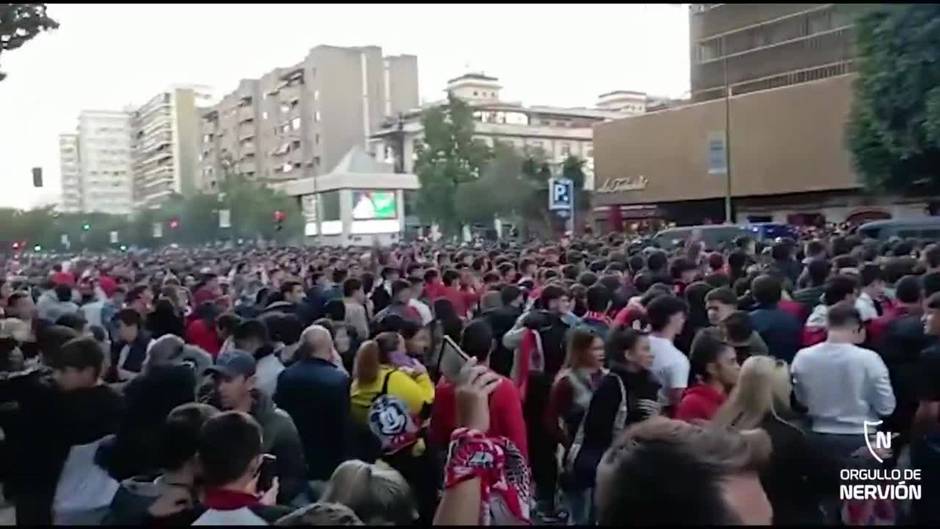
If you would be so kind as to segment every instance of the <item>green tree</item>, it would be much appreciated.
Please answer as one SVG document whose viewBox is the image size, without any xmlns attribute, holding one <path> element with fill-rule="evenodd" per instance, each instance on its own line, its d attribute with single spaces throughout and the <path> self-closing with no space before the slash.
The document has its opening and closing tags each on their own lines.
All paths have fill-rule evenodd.
<svg viewBox="0 0 940 529">
<path fill-rule="evenodd" d="M 931 194 L 940 191 L 940 63 L 936 60 L 940 47 L 940 4 L 881 4 L 865 9 L 856 22 L 858 76 L 855 83 L 855 96 L 847 130 L 847 139 L 856 168 L 872 191 Z"/>
<path fill-rule="evenodd" d="M 17 49 L 33 38 L 41 32 L 58 28 L 59 24 L 46 14 L 46 4 L 0 4 L 0 54 Z M 0 82 L 7 76 L 0 70 Z"/>
<path fill-rule="evenodd" d="M 511 144 L 495 142 L 491 157 L 482 168 L 479 178 L 459 187 L 455 195 L 455 207 L 458 218 L 469 223 L 488 223 L 496 216 L 508 218 L 516 214 L 520 203 L 531 189 L 527 181 L 522 180 L 522 166 L 524 159 Z"/>
<path fill-rule="evenodd" d="M 473 137 L 474 131 L 473 110 L 469 105 L 450 93 L 446 105 L 429 109 L 421 116 L 425 139 L 418 145 L 415 169 L 421 183 L 417 201 L 418 213 L 424 221 L 438 223 L 445 234 L 451 235 L 458 232 L 461 224 L 471 219 L 458 215 L 455 198 L 459 187 L 474 181 L 479 177 L 481 168 L 490 157 L 490 150 L 485 143 Z"/>
</svg>

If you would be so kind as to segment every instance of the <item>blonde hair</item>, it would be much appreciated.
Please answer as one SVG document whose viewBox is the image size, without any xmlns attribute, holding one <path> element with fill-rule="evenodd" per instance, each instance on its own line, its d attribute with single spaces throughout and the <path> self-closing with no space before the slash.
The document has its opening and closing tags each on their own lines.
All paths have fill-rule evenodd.
<svg viewBox="0 0 940 529">
<path fill-rule="evenodd" d="M 741 368 L 737 383 L 726 402 L 722 405 L 712 420 L 712 425 L 739 430 L 758 428 L 763 420 L 769 415 L 784 423 L 789 424 L 780 415 L 790 413 L 790 396 L 792 385 L 788 365 L 783 361 L 769 356 L 758 355 L 747 358 Z"/>
<path fill-rule="evenodd" d="M 414 523 L 417 512 L 410 486 L 399 472 L 381 462 L 374 464 L 366 463 L 360 460 L 348 460 L 339 465 L 332 475 L 320 502 L 340 503 L 352 509 L 363 523 L 367 525 L 391 524 L 398 525 L 410 525 Z"/>
</svg>

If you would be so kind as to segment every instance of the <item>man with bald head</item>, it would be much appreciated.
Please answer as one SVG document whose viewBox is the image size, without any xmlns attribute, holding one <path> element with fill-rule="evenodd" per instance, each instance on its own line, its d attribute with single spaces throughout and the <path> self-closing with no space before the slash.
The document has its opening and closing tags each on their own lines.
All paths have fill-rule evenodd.
<svg viewBox="0 0 940 529">
<path fill-rule="evenodd" d="M 308 462 L 308 479 L 317 482 L 324 482 L 328 480 L 337 466 L 348 457 L 347 420 L 350 407 L 349 377 L 339 361 L 339 368 L 335 362 L 339 357 L 334 347 L 330 332 L 322 326 L 313 325 L 304 330 L 300 339 L 300 345 L 295 354 L 296 362 L 280 373 L 274 399 L 276 404 L 291 416 L 299 432 Z"/>
</svg>

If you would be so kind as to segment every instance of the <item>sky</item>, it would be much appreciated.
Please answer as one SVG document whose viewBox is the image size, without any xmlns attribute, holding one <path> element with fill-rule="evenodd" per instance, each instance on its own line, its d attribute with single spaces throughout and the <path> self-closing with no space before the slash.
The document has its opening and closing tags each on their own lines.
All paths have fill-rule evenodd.
<svg viewBox="0 0 940 529">
<path fill-rule="evenodd" d="M 217 98 L 233 90 L 241 78 L 255 78 L 275 67 L 296 64 L 315 45 L 357 46 L 378 45 L 386 55 L 412 54 L 418 57 L 419 92 L 423 102 L 443 99 L 446 80 L 472 70 L 498 77 L 503 85 L 501 98 L 530 105 L 593 106 L 599 94 L 620 88 L 671 97 L 687 95 L 689 87 L 688 4 L 435 4 L 315 4 L 163 4 L 48 4 L 48 14 L 60 23 L 60 29 L 37 36 L 19 49 L 0 55 L 0 69 L 9 75 L 0 85 L 0 207 L 29 208 L 58 201 L 60 195 L 58 134 L 74 131 L 80 110 L 117 110 L 129 105 L 141 105 L 158 92 L 174 84 L 198 84 L 210 87 Z M 31 167 L 44 167 L 44 189 L 32 188 Z"/>
</svg>

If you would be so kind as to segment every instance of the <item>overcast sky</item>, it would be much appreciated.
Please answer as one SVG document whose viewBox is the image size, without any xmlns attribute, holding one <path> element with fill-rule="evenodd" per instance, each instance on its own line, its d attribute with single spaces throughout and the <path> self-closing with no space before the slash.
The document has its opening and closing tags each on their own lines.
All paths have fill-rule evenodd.
<svg viewBox="0 0 940 529">
<path fill-rule="evenodd" d="M 78 113 L 84 109 L 119 109 L 128 104 L 140 105 L 168 85 L 193 83 L 210 86 L 217 97 L 234 89 L 239 79 L 256 77 L 275 67 L 293 65 L 304 57 L 308 49 L 320 44 L 344 46 L 379 45 L 385 54 L 415 54 L 418 58 L 420 98 L 430 101 L 442 98 L 445 81 L 470 69 L 501 78 L 504 99 L 530 104 L 592 107 L 598 94 L 617 89 L 641 90 L 652 94 L 679 97 L 689 89 L 687 4 L 631 5 L 582 4 L 320 5 L 51 5 L 47 12 L 61 24 L 58 30 L 40 35 L 17 50 L 0 55 L 0 69 L 8 74 L 0 89 L 0 206 L 27 208 L 59 199 L 58 133 L 74 131 Z M 33 189 L 30 167 L 44 167 L 45 189 Z"/>
</svg>

